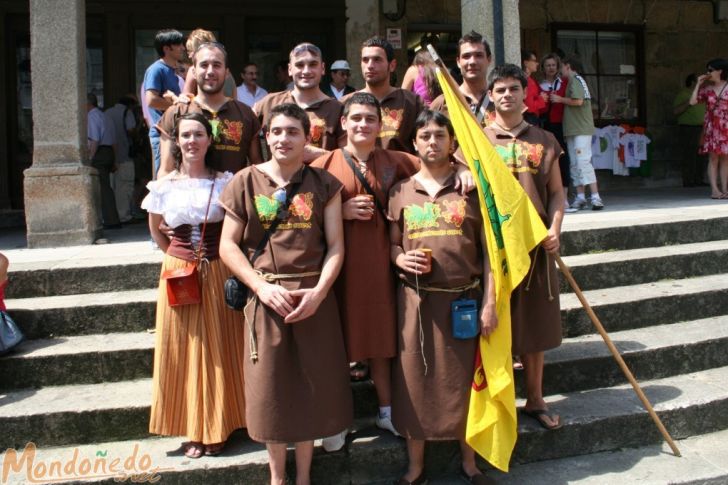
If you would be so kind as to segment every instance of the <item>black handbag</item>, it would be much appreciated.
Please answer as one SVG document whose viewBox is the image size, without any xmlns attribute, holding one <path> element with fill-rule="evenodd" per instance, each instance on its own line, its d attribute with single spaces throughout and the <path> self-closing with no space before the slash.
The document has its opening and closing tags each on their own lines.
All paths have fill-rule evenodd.
<svg viewBox="0 0 728 485">
<path fill-rule="evenodd" d="M 254 253 L 250 260 L 251 267 L 260 254 L 275 231 L 282 220 L 288 218 L 288 210 L 293 198 L 297 194 L 309 167 L 304 165 L 300 182 L 290 186 L 290 190 L 287 194 L 285 202 L 279 205 L 276 216 L 256 248 Z M 224 287 L 224 294 L 225 302 L 230 309 L 237 310 L 243 310 L 247 301 L 248 297 L 249 288 L 233 275 L 226 280 Z"/>
<path fill-rule="evenodd" d="M 6 312 L 0 310 L 0 355 L 6 354 L 24 340 L 24 336 L 17 325 Z"/>
</svg>

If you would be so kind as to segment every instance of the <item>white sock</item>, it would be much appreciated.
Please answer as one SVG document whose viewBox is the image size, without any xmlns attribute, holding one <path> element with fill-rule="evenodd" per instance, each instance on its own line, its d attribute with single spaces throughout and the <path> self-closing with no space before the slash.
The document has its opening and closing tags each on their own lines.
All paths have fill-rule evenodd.
<svg viewBox="0 0 728 485">
<path fill-rule="evenodd" d="M 585 198 L 585 194 L 583 193 L 577 193 L 576 199 L 584 201 L 586 200 Z"/>
<path fill-rule="evenodd" d="M 380 419 L 391 418 L 391 406 L 380 406 L 379 409 L 379 417 Z"/>
<path fill-rule="evenodd" d="M 597 192 L 593 192 L 591 195 L 591 200 L 600 199 L 599 193 Z"/>
</svg>

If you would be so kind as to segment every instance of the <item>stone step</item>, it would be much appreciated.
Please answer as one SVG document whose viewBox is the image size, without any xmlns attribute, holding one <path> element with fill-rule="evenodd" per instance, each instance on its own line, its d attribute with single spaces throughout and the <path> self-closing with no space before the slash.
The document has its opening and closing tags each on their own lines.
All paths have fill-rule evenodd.
<svg viewBox="0 0 728 485">
<path fill-rule="evenodd" d="M 669 279 L 677 279 L 716 274 L 728 268 L 728 240 L 714 241 L 618 251 L 608 251 L 564 257 L 563 261 L 568 266 L 581 290 L 588 290 L 645 283 Z M 574 291 L 562 275 L 561 280 L 561 293 Z"/>
<path fill-rule="evenodd" d="M 706 207 L 675 208 L 671 211 L 653 210 L 622 212 L 617 211 L 587 220 L 567 216 L 562 227 L 561 250 L 562 255 L 569 256 L 597 251 L 614 250 L 622 250 L 692 243 L 725 239 L 728 229 L 728 208 L 723 207 L 708 211 Z"/>
<path fill-rule="evenodd" d="M 633 285 L 585 291 L 584 296 L 607 331 L 611 332 L 711 317 L 728 313 L 728 277 L 724 274 L 719 274 L 685 279 L 669 280 Z M 593 324 L 574 292 L 560 295 L 564 337 L 575 337 L 581 335 L 595 333 Z"/>
<path fill-rule="evenodd" d="M 151 288 L 158 286 L 162 257 L 162 253 L 149 251 L 139 254 L 121 254 L 118 259 L 100 258 L 91 257 L 54 262 L 31 262 L 11 265 L 9 275 L 11 282 L 7 289 L 7 298 L 22 298 L 107 292 Z"/>
<path fill-rule="evenodd" d="M 610 338 L 624 359 L 630 370 L 638 381 L 656 379 L 718 367 L 728 366 L 728 314 L 699 320 L 614 332 L 610 334 Z M 564 340 L 561 346 L 545 353 L 544 393 L 551 394 L 608 387 L 629 382 L 599 334 L 591 334 Z M 515 372 L 519 395 L 525 395 L 522 384 L 523 372 Z"/>
<path fill-rule="evenodd" d="M 28 338 L 46 338 L 50 336 L 88 335 L 110 332 L 138 332 L 153 328 L 157 289 L 140 290 L 6 300 L 9 310 Z M 608 331 L 614 331 L 703 318 L 724 314 L 728 308 L 728 277 L 721 274 L 586 291 L 585 296 Z M 561 294 L 562 321 L 564 325 L 564 336 L 569 337 L 594 333 L 593 326 L 574 293 Z"/>
<path fill-rule="evenodd" d="M 145 289 L 75 295 L 53 296 L 6 300 L 9 311 L 28 339 L 58 336 L 85 335 L 101 334 L 109 332 L 140 332 L 154 327 L 157 296 L 158 289 Z"/>
<path fill-rule="evenodd" d="M 16 351 L 0 359 L 3 372 L 0 376 L 0 390 L 7 390 L 78 384 L 93 384 L 147 378 L 151 376 L 154 344 L 154 334 L 145 332 L 65 337 L 25 341 Z M 728 365 L 728 315 L 698 320 L 616 332 L 610 336 L 638 380 L 652 379 Z M 627 382 L 598 333 L 566 339 L 560 347 L 547 352 L 544 388 L 547 393 L 567 392 L 615 385 Z M 358 417 L 372 415 L 376 409 L 376 397 L 371 382 L 353 384 Z M 519 395 L 523 395 L 521 372 L 515 372 Z"/>
<path fill-rule="evenodd" d="M 92 411 L 104 408 L 103 397 L 110 392 L 127 396 L 145 385 L 138 382 L 86 387 L 84 395 L 69 395 L 69 388 L 44 389 L 26 397 L 24 405 L 12 394 L 0 420 L 6 435 L 15 436 L 20 429 L 23 443 L 6 442 L 1 445 L 18 449 L 30 440 L 40 447 L 35 462 L 59 460 L 64 464 L 72 459 L 75 448 L 79 450 L 79 462 L 86 458 L 92 461 L 104 455 L 110 463 L 115 457 L 120 459 L 120 468 L 137 446 L 136 463 L 138 467 L 142 458 L 149 468 L 157 468 L 165 483 L 229 483 L 264 484 L 268 478 L 267 459 L 263 446 L 249 441 L 243 432 L 234 434 L 227 449 L 221 457 L 189 460 L 175 452 L 183 439 L 121 436 L 124 432 L 119 425 L 140 426 L 118 421 L 106 424 L 104 433 L 91 430 L 99 425 L 91 417 Z M 519 438 L 514 455 L 514 464 L 527 464 L 549 459 L 556 460 L 631 447 L 643 447 L 661 442 L 661 437 L 629 386 L 616 387 L 547 397 L 548 404 L 563 416 L 564 426 L 556 431 L 545 431 L 527 417 L 519 422 Z M 728 428 L 728 366 L 680 376 L 643 382 L 643 389 L 673 437 L 677 440 L 707 433 L 716 433 L 712 441 L 716 452 L 725 453 L 723 429 Z M 316 447 L 312 473 L 315 483 L 376 483 L 394 479 L 402 474 L 406 463 L 405 441 L 366 425 L 349 436 L 345 450 L 327 455 Z M 453 442 L 437 442 L 427 446 L 428 473 L 434 477 L 455 472 L 458 466 L 457 444 Z M 104 435 L 102 439 L 77 439 L 69 442 L 94 442 L 88 445 L 64 446 L 53 440 L 54 430 L 64 432 L 73 431 L 78 438 L 84 429 L 91 435 Z M 16 472 L 9 483 L 27 483 L 25 476 Z M 690 446 L 679 444 L 687 460 L 692 456 Z M 146 396 L 128 398 L 128 406 L 133 406 Z M 61 424 L 63 413 L 74 416 Z M 15 421 L 23 421 L 23 427 L 16 425 Z M 514 475 L 520 467 L 513 466 Z"/>
<path fill-rule="evenodd" d="M 145 332 L 135 333 L 113 333 L 30 340 L 23 342 L 15 351 L 0 359 L 0 365 L 4 371 L 0 374 L 0 390 L 34 388 L 45 386 L 113 382 L 151 377 L 152 371 L 153 353 L 155 338 L 153 333 Z"/>
</svg>

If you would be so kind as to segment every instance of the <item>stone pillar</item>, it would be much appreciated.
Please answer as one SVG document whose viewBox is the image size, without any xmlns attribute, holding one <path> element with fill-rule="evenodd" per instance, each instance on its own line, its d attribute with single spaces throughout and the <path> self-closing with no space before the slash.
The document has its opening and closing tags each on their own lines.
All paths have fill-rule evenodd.
<svg viewBox="0 0 728 485">
<path fill-rule="evenodd" d="M 96 170 L 84 163 L 87 157 L 86 115 L 85 22 L 85 0 L 30 0 L 33 130 L 33 165 L 24 172 L 24 192 L 28 247 L 52 247 L 92 243 L 99 235 L 101 224 L 99 212 L 100 192 Z"/>
<path fill-rule="evenodd" d="M 352 68 L 351 74 L 350 85 L 360 89 L 364 87 L 364 82 L 360 67 L 361 45 L 363 41 L 375 35 L 384 35 L 380 30 L 379 0 L 346 0 L 346 43 L 347 49 L 346 53 L 348 62 Z"/>
<path fill-rule="evenodd" d="M 511 63 L 521 66 L 520 54 L 521 45 L 520 38 L 520 21 L 518 0 L 461 0 L 461 14 L 462 32 L 466 33 L 474 30 L 484 35 L 492 47 L 494 64 Z"/>
</svg>

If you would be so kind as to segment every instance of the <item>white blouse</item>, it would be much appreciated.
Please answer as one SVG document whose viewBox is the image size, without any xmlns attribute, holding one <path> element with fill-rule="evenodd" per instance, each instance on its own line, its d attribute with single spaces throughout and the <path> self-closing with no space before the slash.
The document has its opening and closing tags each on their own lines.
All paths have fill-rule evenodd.
<svg viewBox="0 0 728 485">
<path fill-rule="evenodd" d="M 186 224 L 196 226 L 204 222 L 211 186 L 212 180 L 197 178 L 176 178 L 178 172 L 173 172 L 170 176 L 146 184 L 149 192 L 140 206 L 148 212 L 162 215 L 167 225 L 173 228 Z M 218 222 L 224 219 L 225 210 L 219 203 L 220 194 L 233 177 L 232 172 L 226 172 L 214 179 L 214 187 L 208 217 L 208 222 Z"/>
</svg>

